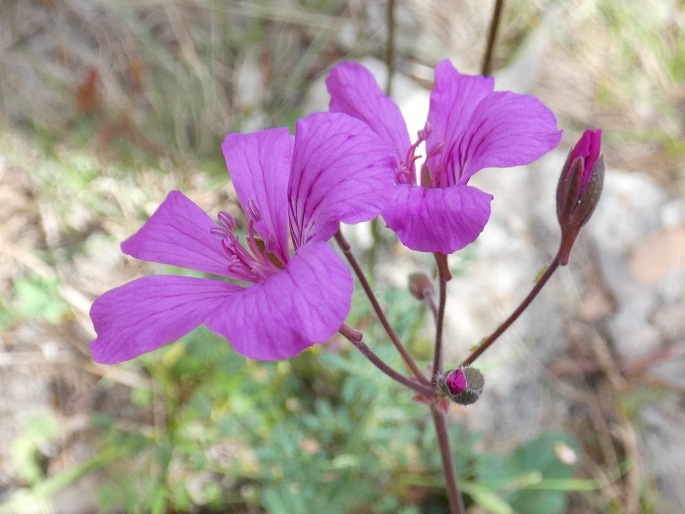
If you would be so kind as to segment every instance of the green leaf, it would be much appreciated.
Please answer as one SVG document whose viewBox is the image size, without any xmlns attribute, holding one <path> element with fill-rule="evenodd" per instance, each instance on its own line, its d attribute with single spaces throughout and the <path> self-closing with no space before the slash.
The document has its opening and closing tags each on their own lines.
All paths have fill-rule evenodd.
<svg viewBox="0 0 685 514">
<path fill-rule="evenodd" d="M 29 276 L 25 277 L 19 277 L 14 280 L 14 290 L 15 294 L 14 309 L 17 315 L 24 318 L 39 318 L 44 319 L 50 323 L 55 324 L 59 323 L 64 317 L 69 310 L 69 306 L 62 299 L 57 292 L 59 284 L 56 277 L 45 279 L 35 276 Z"/>
<path fill-rule="evenodd" d="M 39 460 L 41 448 L 53 439 L 59 433 L 59 426 L 53 417 L 45 413 L 41 413 L 33 416 L 27 420 L 23 432 L 15 438 L 11 446 L 11 453 L 13 461 L 21 477 L 27 482 L 32 485 L 38 483 L 44 476 Z"/>
<path fill-rule="evenodd" d="M 567 492 L 575 470 L 574 461 L 564 460 L 563 454 L 577 455 L 579 446 L 576 440 L 570 435 L 563 432 L 549 432 L 518 447 L 509 456 L 490 455 L 486 454 L 479 456 L 477 470 L 479 484 L 497 492 L 513 509 L 521 514 L 556 514 L 563 512 Z"/>
</svg>

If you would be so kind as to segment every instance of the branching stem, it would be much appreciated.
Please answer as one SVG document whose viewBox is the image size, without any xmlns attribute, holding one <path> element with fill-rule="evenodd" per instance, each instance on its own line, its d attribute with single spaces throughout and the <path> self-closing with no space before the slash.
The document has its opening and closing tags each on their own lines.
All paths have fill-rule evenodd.
<svg viewBox="0 0 685 514">
<path fill-rule="evenodd" d="M 400 341 L 390 324 L 377 299 L 359 264 L 351 251 L 350 246 L 339 229 L 335 235 L 335 240 L 343 252 L 358 279 L 368 298 L 378 318 L 389 337 L 399 352 L 414 376 L 423 384 L 428 385 L 430 383 L 419 369 L 414 360 Z"/>
<path fill-rule="evenodd" d="M 402 375 L 388 365 L 363 342 L 361 332 L 355 330 L 345 325 L 340 328 L 339 332 L 357 347 L 366 358 L 370 361 L 382 372 L 399 383 L 409 388 L 429 400 L 434 399 L 436 395 L 435 388 L 430 385 L 419 383 Z"/>
</svg>

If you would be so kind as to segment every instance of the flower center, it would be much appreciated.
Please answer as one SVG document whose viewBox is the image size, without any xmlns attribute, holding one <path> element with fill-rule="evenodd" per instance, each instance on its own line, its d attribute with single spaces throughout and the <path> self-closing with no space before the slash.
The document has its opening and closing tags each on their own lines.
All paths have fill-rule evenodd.
<svg viewBox="0 0 685 514">
<path fill-rule="evenodd" d="M 415 163 L 423 157 L 416 154 L 418 147 L 427 140 L 428 136 L 432 133 L 432 128 L 428 120 L 423 129 L 417 132 L 417 140 L 409 148 L 404 161 L 401 161 L 395 176 L 396 184 L 419 184 L 425 187 L 443 187 L 444 165 L 441 164 L 436 170 L 430 170 L 428 166 L 428 159 L 440 153 L 445 146 L 445 142 L 441 141 L 426 149 L 426 158 L 420 168 L 420 172 L 418 178 L 416 175 L 416 168 Z"/>
<path fill-rule="evenodd" d="M 261 214 L 254 201 L 250 200 L 247 207 L 248 229 L 245 244 L 241 243 L 239 236 L 235 235 L 234 231 L 237 226 L 235 219 L 226 211 L 218 212 L 218 225 L 209 230 L 213 235 L 219 239 L 228 258 L 227 271 L 237 279 L 252 283 L 261 282 L 279 270 L 285 268 L 285 264 L 274 254 L 275 240 L 271 233 L 264 239 L 260 237 L 255 229 L 255 224 L 261 221 Z"/>
</svg>

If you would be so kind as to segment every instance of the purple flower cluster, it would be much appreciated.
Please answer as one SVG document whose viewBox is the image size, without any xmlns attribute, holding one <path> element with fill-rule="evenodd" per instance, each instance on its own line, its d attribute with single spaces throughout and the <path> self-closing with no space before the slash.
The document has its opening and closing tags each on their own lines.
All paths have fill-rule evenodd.
<svg viewBox="0 0 685 514">
<path fill-rule="evenodd" d="M 348 268 L 328 243 L 341 223 L 359 223 L 381 215 L 405 246 L 418 251 L 451 254 L 475 240 L 489 220 L 491 196 L 467 183 L 476 172 L 486 167 L 507 167 L 529 163 L 555 147 L 561 138 L 553 113 L 534 97 L 507 92 L 495 92 L 493 78 L 460 74 L 447 60 L 438 64 L 427 123 L 413 143 L 397 105 L 381 91 L 370 72 L 358 64 L 346 62 L 334 67 L 326 81 L 331 97 L 329 113 L 316 113 L 298 121 L 294 137 L 284 127 L 250 134 L 228 134 L 222 147 L 229 173 L 248 223 L 243 237 L 236 234 L 237 222 L 227 212 L 219 212 L 217 223 L 181 192 L 173 190 L 144 226 L 121 245 L 123 252 L 139 259 L 201 271 L 212 278 L 160 275 L 140 278 L 103 294 L 94 303 L 90 313 L 97 335 L 90 347 L 95 361 L 118 364 L 174 341 L 202 324 L 226 338 L 237 352 L 254 359 L 270 360 L 291 358 L 316 343 L 325 342 L 341 327 L 350 309 L 353 280 Z M 425 148 L 425 161 L 419 165 L 417 151 L 422 143 Z"/>
</svg>

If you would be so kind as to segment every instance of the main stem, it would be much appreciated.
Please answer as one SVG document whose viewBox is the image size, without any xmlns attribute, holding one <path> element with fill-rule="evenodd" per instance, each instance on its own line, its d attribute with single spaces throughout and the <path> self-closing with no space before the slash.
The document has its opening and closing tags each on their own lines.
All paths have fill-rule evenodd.
<svg viewBox="0 0 685 514">
<path fill-rule="evenodd" d="M 537 281 L 529 293 L 514 312 L 485 340 L 473 352 L 460 366 L 467 366 L 471 364 L 497 340 L 513 323 L 525 310 L 542 289 L 560 265 L 560 250 L 554 258 L 543 274 Z"/>
<path fill-rule="evenodd" d="M 458 486 L 457 477 L 448 436 L 447 425 L 445 414 L 438 404 L 431 404 L 431 412 L 436 431 L 446 484 L 447 491 L 451 514 L 465 514 L 465 509 L 462 496 Z"/>
<path fill-rule="evenodd" d="M 339 229 L 335 235 L 335 239 L 340 247 L 355 273 L 371 304 L 378 318 L 389 337 L 399 352 L 414 376 L 423 384 L 428 385 L 430 383 L 419 369 L 414 360 L 400 341 L 386 317 L 372 289 L 358 263 L 351 251 L 350 246 Z"/>
</svg>

